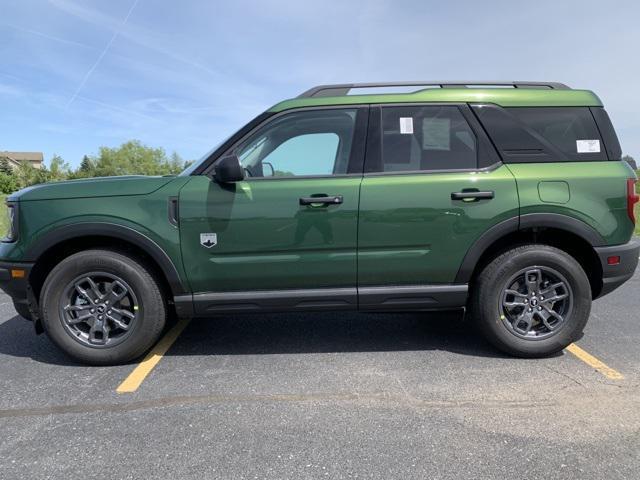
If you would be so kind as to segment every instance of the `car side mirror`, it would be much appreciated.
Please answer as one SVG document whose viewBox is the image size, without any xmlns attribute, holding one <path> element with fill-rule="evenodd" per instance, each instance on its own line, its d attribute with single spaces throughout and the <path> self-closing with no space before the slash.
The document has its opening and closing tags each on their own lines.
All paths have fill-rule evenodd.
<svg viewBox="0 0 640 480">
<path fill-rule="evenodd" d="M 232 183 L 244 180 L 245 176 L 245 172 L 236 154 L 231 154 L 221 158 L 215 165 L 214 174 L 215 180 L 220 183 Z"/>
<path fill-rule="evenodd" d="M 262 162 L 263 176 L 266 177 L 271 177 L 275 176 L 275 170 L 273 166 L 270 162 Z M 270 171 L 269 175 L 266 171 Z"/>
</svg>

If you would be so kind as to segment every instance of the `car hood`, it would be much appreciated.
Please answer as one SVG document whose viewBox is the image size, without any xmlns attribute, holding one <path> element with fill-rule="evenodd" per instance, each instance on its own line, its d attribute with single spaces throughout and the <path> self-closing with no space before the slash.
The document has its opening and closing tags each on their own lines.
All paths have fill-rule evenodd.
<svg viewBox="0 0 640 480">
<path fill-rule="evenodd" d="M 28 187 L 12 194 L 6 199 L 10 201 L 21 201 L 67 199 L 93 197 L 128 196 L 133 195 L 143 195 L 148 194 L 160 188 L 170 182 L 175 176 L 118 176 L 114 177 L 91 178 L 47 183 Z"/>
</svg>

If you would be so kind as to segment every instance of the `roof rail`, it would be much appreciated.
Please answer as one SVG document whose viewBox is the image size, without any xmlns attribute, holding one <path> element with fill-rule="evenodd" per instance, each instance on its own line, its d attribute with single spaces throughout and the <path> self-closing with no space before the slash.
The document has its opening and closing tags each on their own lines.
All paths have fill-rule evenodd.
<svg viewBox="0 0 640 480">
<path fill-rule="evenodd" d="M 506 87 L 520 88 L 524 89 L 529 88 L 534 89 L 541 88 L 566 90 L 571 88 L 562 83 L 552 82 L 518 81 L 505 82 L 503 81 L 416 81 L 414 82 L 392 82 L 337 84 L 316 86 L 302 93 L 298 98 L 322 97 L 333 96 L 343 96 L 348 94 L 352 89 L 369 88 L 400 87 L 423 87 L 458 88 L 466 88 L 470 86 Z"/>
</svg>

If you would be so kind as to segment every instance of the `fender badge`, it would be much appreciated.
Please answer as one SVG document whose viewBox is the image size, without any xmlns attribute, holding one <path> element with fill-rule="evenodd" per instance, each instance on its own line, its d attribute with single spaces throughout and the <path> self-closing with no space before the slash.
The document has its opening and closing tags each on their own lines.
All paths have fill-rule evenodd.
<svg viewBox="0 0 640 480">
<path fill-rule="evenodd" d="M 212 248 L 213 246 L 217 245 L 217 234 L 215 233 L 201 233 L 200 236 L 200 244 L 205 247 L 208 248 Z"/>
</svg>

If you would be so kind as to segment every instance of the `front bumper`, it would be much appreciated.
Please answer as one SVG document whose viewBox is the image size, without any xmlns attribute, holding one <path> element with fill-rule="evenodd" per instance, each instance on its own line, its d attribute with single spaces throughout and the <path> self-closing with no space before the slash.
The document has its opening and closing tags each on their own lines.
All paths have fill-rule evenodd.
<svg viewBox="0 0 640 480">
<path fill-rule="evenodd" d="M 629 243 L 621 245 L 594 248 L 599 258 L 603 272 L 602 289 L 596 298 L 604 296 L 619 287 L 633 276 L 640 256 L 640 241 L 632 239 Z M 608 259 L 612 257 L 619 257 L 619 263 L 612 265 L 608 264 Z"/>
<path fill-rule="evenodd" d="M 29 285 L 29 276 L 34 263 L 0 262 L 0 288 L 11 297 L 14 303 L 24 305 L 28 310 L 30 301 L 33 303 L 33 294 Z M 21 276 L 18 272 L 22 272 Z"/>
</svg>

